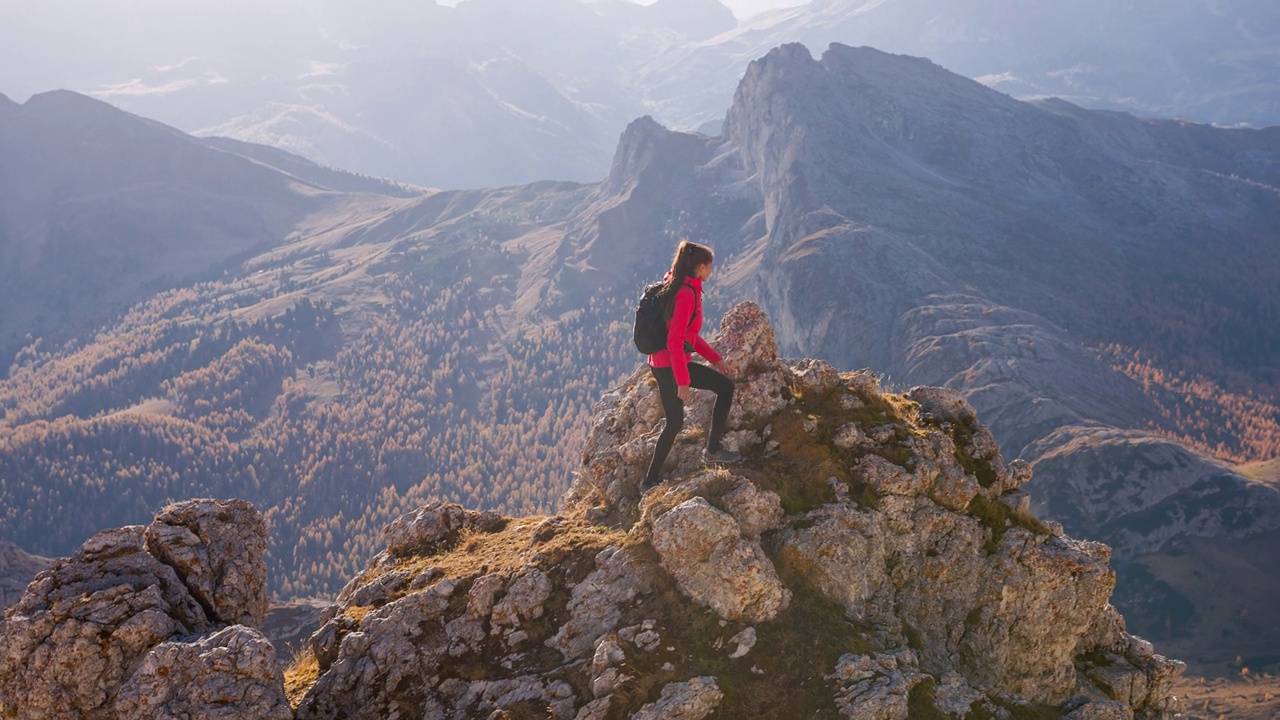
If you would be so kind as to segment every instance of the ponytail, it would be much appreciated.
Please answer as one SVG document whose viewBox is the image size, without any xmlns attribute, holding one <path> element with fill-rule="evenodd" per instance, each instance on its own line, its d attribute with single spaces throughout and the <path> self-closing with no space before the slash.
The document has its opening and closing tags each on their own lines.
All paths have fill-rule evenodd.
<svg viewBox="0 0 1280 720">
<path fill-rule="evenodd" d="M 666 297 L 665 310 L 665 316 L 669 322 L 674 312 L 675 298 L 678 290 L 684 286 L 687 279 L 695 275 L 696 268 L 701 265 L 713 261 L 714 255 L 710 249 L 702 245 L 684 239 L 679 243 L 674 256 L 669 276 L 662 290 L 662 294 Z"/>
</svg>

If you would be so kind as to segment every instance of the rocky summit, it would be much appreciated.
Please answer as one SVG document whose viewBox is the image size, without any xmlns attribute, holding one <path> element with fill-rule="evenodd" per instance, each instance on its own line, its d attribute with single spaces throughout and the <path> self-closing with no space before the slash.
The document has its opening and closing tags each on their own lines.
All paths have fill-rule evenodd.
<svg viewBox="0 0 1280 720">
<path fill-rule="evenodd" d="M 1123 617 L 1108 603 L 1115 581 L 1107 545 L 1076 540 L 1028 513 L 1027 466 L 1004 460 L 994 438 L 959 393 L 936 387 L 886 393 L 870 371 L 844 372 L 821 361 L 780 359 L 772 326 L 757 304 L 746 302 L 727 313 L 714 340 L 738 384 L 726 443 L 746 456 L 739 466 L 707 466 L 701 459 L 711 399 L 695 398 L 661 485 L 644 491 L 640 482 L 662 421 L 656 389 L 643 367 L 601 400 L 562 514 L 520 518 L 432 503 L 385 528 L 386 549 L 344 588 L 283 678 L 265 658 L 271 646 L 247 626 L 261 620 L 261 519 L 245 503 L 202 501 L 167 509 L 151 527 L 107 531 L 41 574 L 4 619 L 0 711 L 25 717 L 555 718 L 569 719 L 834 718 L 1177 718 L 1181 707 L 1169 684 L 1184 667 L 1126 631 Z"/>
<path fill-rule="evenodd" d="M 192 500 L 165 508 L 151 525 L 105 530 L 86 541 L 71 557 L 57 560 L 36 576 L 18 602 L 6 611 L 0 630 L 0 717 L 39 720 L 59 718 L 259 718 L 278 720 L 292 717 L 271 643 L 256 630 L 267 609 L 265 577 L 266 522 L 256 508 L 243 501 Z"/>
</svg>

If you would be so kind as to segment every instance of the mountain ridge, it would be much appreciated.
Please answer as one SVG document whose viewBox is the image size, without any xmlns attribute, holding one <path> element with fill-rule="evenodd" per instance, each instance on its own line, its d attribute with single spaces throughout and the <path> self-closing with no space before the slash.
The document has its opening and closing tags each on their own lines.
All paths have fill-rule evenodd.
<svg viewBox="0 0 1280 720">
<path fill-rule="evenodd" d="M 746 64 L 779 44 L 799 41 L 815 49 L 836 42 L 922 56 L 1019 98 L 1063 97 L 1080 105 L 1131 111 L 1137 115 L 1182 116 L 1201 122 L 1279 124 L 1271 48 L 1280 29 L 1264 6 L 1239 0 L 1170 2 L 1159 11 L 1092 0 L 1070 6 L 1026 6 L 995 13 L 982 3 L 918 0 L 821 2 L 770 12 L 738 22 L 717 2 L 660 3 L 467 0 L 454 6 L 385 4 L 369 17 L 332 2 L 283 5 L 273 14 L 249 16 L 213 3 L 197 3 L 179 16 L 161 3 L 141 3 L 87 14 L 104 35 L 127 39 L 105 56 L 96 37 L 70 43 L 54 4 L 14 20 L 0 44 L 11 49 L 13 75 L 0 74 L 0 85 L 38 90 L 69 86 L 197 134 L 220 134 L 279 146 L 326 164 L 429 186 L 478 188 L 551 178 L 593 183 L 605 175 L 617 133 L 633 118 L 648 114 L 677 129 L 718 128 Z M 37 61 L 50 47 L 65 60 L 52 68 Z M 142 27 L 164 27 L 168 32 L 141 33 Z"/>
<path fill-rule="evenodd" d="M 783 353 L 875 368 L 895 383 L 950 386 L 965 393 L 1008 451 L 1036 464 L 1035 497 L 1045 515 L 1115 543 L 1122 591 L 1132 568 L 1145 563 L 1166 589 L 1152 598 L 1121 593 L 1136 623 L 1177 610 L 1175 623 L 1142 630 L 1190 660 L 1223 664 L 1268 642 L 1268 629 L 1238 626 L 1231 648 L 1216 636 L 1192 575 L 1165 576 L 1167 552 L 1180 537 L 1197 553 L 1194 532 L 1225 531 L 1205 543 L 1266 536 L 1268 519 L 1239 514 L 1239 503 L 1261 492 L 1227 471 L 1230 492 L 1216 492 L 1223 467 L 1167 440 L 1195 430 L 1160 414 L 1185 409 L 1180 398 L 1153 397 L 1096 344 L 1119 343 L 1156 356 L 1180 342 L 1203 356 L 1197 370 L 1265 391 L 1265 363 L 1233 376 L 1221 355 L 1264 350 L 1275 335 L 1241 299 L 1263 294 L 1272 264 L 1260 232 L 1276 211 L 1272 192 L 1249 181 L 1275 172 L 1274 133 L 1175 127 L 1108 114 L 1018 103 L 920 61 L 836 45 L 824 62 L 790 46 L 750 70 L 729 134 L 718 137 L 668 131 L 653 120 L 637 120 L 618 142 L 616 174 L 596 185 L 550 182 L 492 190 L 426 191 L 418 197 L 336 193 L 277 244 L 229 267 L 226 275 L 153 297 L 75 348 L 27 348 L 0 389 L 6 476 L 40 478 L 40 483 L 7 485 L 9 506 L 23 509 L 7 528 L 25 547 L 48 555 L 69 553 L 85 529 L 144 521 L 137 514 L 198 492 L 245 496 L 262 506 L 274 536 L 269 562 L 277 591 L 289 596 L 332 592 L 379 550 L 373 529 L 435 499 L 528 514 L 555 506 L 576 461 L 563 444 L 583 437 L 594 398 L 635 366 L 626 332 L 633 299 L 618 291 L 658 277 L 678 237 L 706 241 L 717 251 L 717 275 L 704 300 L 714 315 L 745 297 L 757 297 L 773 319 Z M 936 84 L 1013 111 L 990 123 L 910 101 Z M 850 91 L 863 67 L 892 68 L 915 85 L 884 82 L 876 93 Z M 995 147 L 988 177 L 975 177 L 960 150 Z M 1189 144 L 1201 134 L 1212 140 L 1175 166 L 1158 160 Z M 1219 252 L 1207 227 L 1230 233 L 1237 259 Z M 1219 295 L 1183 297 L 1199 274 Z M 1179 279 L 1178 296 L 1160 292 L 1163 271 Z M 1167 309 L 1181 324 L 1145 327 Z M 1068 195 L 1060 206 L 1045 198 L 1044 186 Z M 1112 505 L 1131 511 L 1131 526 L 1110 514 Z M 89 478 L 117 478 L 108 495 Z M 770 72 L 797 80 L 774 88 Z M 1003 131 L 996 140 L 981 135 L 987 124 Z M 1107 489 L 1118 478 L 1134 492 Z M 980 101 L 965 111 L 985 119 Z M 1238 167 L 1241 180 L 1218 170 Z"/>
<path fill-rule="evenodd" d="M 1107 601 L 1115 581 L 1104 544 L 1078 541 L 1026 514 L 1026 465 L 1005 462 L 993 438 L 958 392 L 918 387 L 903 395 L 884 394 L 870 371 L 843 372 L 818 360 L 781 361 L 767 316 L 749 301 L 725 314 L 715 338 L 738 385 L 733 436 L 747 460 L 734 468 L 708 466 L 699 458 L 700 433 L 685 433 L 673 451 L 671 472 L 657 488 L 640 487 L 661 406 L 643 368 L 600 400 L 564 514 L 516 518 L 435 502 L 397 518 L 381 531 L 385 549 L 345 586 L 284 678 L 263 660 L 270 647 L 258 630 L 265 612 L 266 520 L 244 501 L 191 500 L 164 508 L 149 526 L 103 531 L 40 575 L 0 624 L 0 637 L 11 650 L 0 661 L 0 710 L 42 718 L 69 711 L 135 719 L 218 709 L 252 717 L 361 719 L 411 713 L 461 719 L 502 713 L 512 718 L 789 717 L 835 718 L 964 716 L 1175 719 L 1182 709 L 1169 684 L 1186 668 L 1125 631 L 1124 620 Z M 711 408 L 700 396 L 688 408 L 701 425 Z M 65 658 L 83 670 L 73 677 L 47 658 Z"/>
</svg>

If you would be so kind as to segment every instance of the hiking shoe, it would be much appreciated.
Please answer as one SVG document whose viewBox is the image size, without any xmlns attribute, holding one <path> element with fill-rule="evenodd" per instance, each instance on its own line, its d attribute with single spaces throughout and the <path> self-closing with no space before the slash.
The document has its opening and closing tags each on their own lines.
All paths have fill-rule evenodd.
<svg viewBox="0 0 1280 720">
<path fill-rule="evenodd" d="M 715 451 L 705 450 L 703 456 L 705 462 L 710 463 L 717 463 L 730 464 L 739 462 L 741 459 L 741 453 L 722 447 Z"/>
</svg>

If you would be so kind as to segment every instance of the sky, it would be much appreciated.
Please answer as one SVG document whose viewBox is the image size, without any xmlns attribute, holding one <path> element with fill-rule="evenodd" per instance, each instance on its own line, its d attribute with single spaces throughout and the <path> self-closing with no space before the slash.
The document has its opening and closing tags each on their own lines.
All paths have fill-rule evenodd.
<svg viewBox="0 0 1280 720">
<path fill-rule="evenodd" d="M 809 0 L 719 0 L 725 5 L 729 7 L 740 20 L 766 10 L 795 6 L 805 4 Z M 632 0 L 648 5 L 652 0 Z"/>
<path fill-rule="evenodd" d="M 719 0 L 725 5 L 731 9 L 738 18 L 742 19 L 766 10 L 789 7 L 805 4 L 809 0 Z M 461 0 L 436 0 L 438 4 L 454 6 Z M 656 0 L 630 0 L 643 5 L 650 4 Z"/>
</svg>

